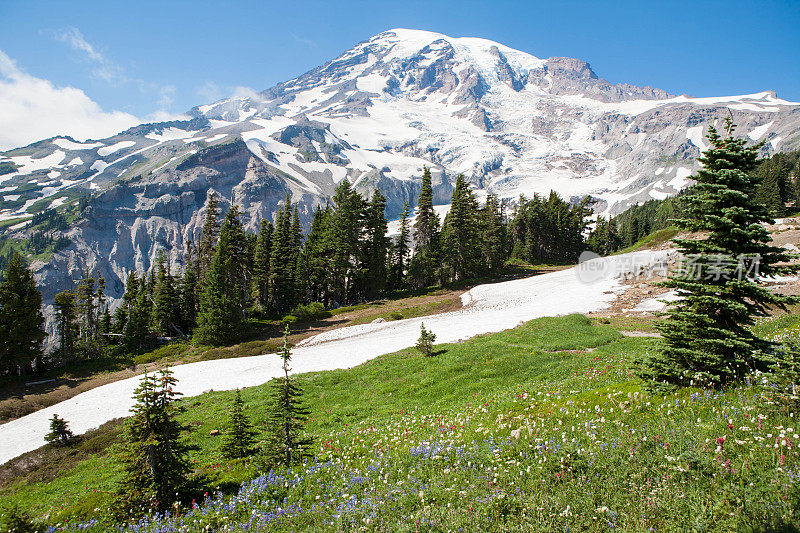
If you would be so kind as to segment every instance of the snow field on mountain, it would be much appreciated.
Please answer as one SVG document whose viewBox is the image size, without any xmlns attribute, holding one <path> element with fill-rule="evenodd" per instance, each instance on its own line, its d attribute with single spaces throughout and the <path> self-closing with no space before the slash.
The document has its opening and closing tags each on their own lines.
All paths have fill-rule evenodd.
<svg viewBox="0 0 800 533">
<path fill-rule="evenodd" d="M 436 334 L 438 343 L 451 343 L 467 339 L 476 335 L 509 329 L 534 318 L 596 311 L 607 307 L 623 288 L 620 278 L 614 274 L 663 261 L 668 251 L 626 254 L 594 260 L 599 269 L 608 275 L 589 280 L 579 278 L 577 267 L 517 280 L 477 286 L 461 296 L 463 308 L 450 313 L 390 322 L 364 324 L 328 331 L 307 339 L 294 348 L 292 366 L 295 373 L 329 370 L 353 367 L 378 356 L 413 346 L 418 338 L 421 323 Z M 75 433 L 82 433 L 115 418 L 127 416 L 132 403 L 131 396 L 140 379 L 130 378 L 96 388 L 65 401 L 0 426 L 0 464 L 43 445 L 50 419 L 54 413 L 67 420 Z M 179 381 L 177 389 L 186 396 L 195 396 L 210 390 L 226 390 L 262 384 L 281 374 L 280 359 L 274 354 L 199 362 L 174 367 L 175 376 Z"/>
</svg>

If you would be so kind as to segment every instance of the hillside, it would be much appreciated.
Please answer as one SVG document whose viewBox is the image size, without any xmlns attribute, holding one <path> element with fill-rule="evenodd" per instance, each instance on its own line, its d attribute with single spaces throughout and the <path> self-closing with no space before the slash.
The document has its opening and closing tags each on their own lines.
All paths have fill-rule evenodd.
<svg viewBox="0 0 800 533">
<path fill-rule="evenodd" d="M 798 440 L 795 414 L 772 402 L 770 390 L 752 382 L 724 393 L 689 389 L 665 396 L 648 396 L 632 373 L 632 365 L 656 347 L 658 338 L 620 336 L 617 322 L 604 325 L 576 315 L 536 320 L 514 329 L 458 343 L 437 346 L 437 355 L 429 360 L 410 349 L 382 356 L 352 369 L 303 375 L 300 379 L 313 414 L 310 427 L 316 436 L 316 460 L 288 471 L 257 472 L 253 461 L 225 461 L 219 453 L 220 437 L 212 433 L 222 429 L 232 393 L 217 392 L 184 401 L 191 440 L 201 447 L 191 456 L 196 469 L 206 476 L 207 495 L 198 487 L 196 507 L 175 518 L 141 520 L 135 531 L 273 530 L 277 531 L 362 529 L 384 531 L 510 530 L 670 530 L 689 526 L 708 531 L 761 530 L 790 531 L 798 526 Z M 110 493 L 119 474 L 109 446 L 119 440 L 119 425 L 109 424 L 72 449 L 44 449 L 0 468 L 0 494 L 5 502 L 19 502 L 37 518 L 66 530 L 106 531 Z M 796 339 L 799 331 L 796 314 L 763 320 L 757 330 L 770 338 Z M 263 420 L 269 385 L 244 390 L 247 411 L 258 424 Z M 623 328 L 647 328 L 649 323 L 627 321 Z"/>
</svg>

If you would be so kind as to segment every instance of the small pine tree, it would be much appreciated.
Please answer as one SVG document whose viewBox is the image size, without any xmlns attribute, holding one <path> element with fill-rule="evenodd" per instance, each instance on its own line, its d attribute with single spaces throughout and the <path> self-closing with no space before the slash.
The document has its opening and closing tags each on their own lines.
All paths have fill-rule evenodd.
<svg viewBox="0 0 800 533">
<path fill-rule="evenodd" d="M 187 428 L 176 419 L 181 410 L 174 402 L 180 394 L 173 390 L 177 381 L 167 367 L 156 375 L 145 373 L 134 393 L 135 405 L 131 410 L 133 414 L 125 425 L 125 442 L 121 458 L 124 471 L 118 494 L 124 509 L 135 514 L 141 513 L 153 508 L 166 509 L 175 501 L 176 494 L 185 489 L 190 467 L 187 454 L 191 447 L 183 443 L 181 437 Z"/>
<path fill-rule="evenodd" d="M 436 338 L 435 334 L 424 327 L 424 323 L 421 323 L 420 332 L 420 336 L 417 341 L 416 348 L 425 356 L 430 358 L 433 354 L 433 345 Z"/>
<path fill-rule="evenodd" d="M 45 441 L 54 445 L 63 446 L 68 445 L 74 436 L 71 430 L 69 429 L 67 421 L 55 414 L 54 414 L 50 421 L 50 431 L 45 437 Z"/>
<path fill-rule="evenodd" d="M 224 455 L 229 458 L 234 459 L 242 458 L 252 454 L 256 433 L 252 426 L 244 411 L 244 404 L 242 399 L 240 390 L 238 388 L 233 400 L 229 417 L 228 430 L 226 434 L 222 449 Z"/>
<path fill-rule="evenodd" d="M 276 379 L 273 386 L 273 405 L 268 417 L 268 438 L 264 455 L 267 462 L 271 464 L 282 464 L 287 467 L 304 459 L 312 456 L 311 449 L 313 438 L 304 432 L 304 425 L 310 412 L 302 403 L 302 388 L 289 376 L 291 357 L 288 342 L 289 329 L 287 324 L 284 334 L 284 345 L 280 355 L 283 365 L 284 377 Z"/>
</svg>

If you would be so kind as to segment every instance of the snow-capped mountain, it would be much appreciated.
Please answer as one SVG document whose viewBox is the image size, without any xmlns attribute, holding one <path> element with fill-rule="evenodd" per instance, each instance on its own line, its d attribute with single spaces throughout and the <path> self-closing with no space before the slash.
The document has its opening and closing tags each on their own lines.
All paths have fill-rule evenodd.
<svg viewBox="0 0 800 533">
<path fill-rule="evenodd" d="M 128 271 L 148 268 L 159 249 L 171 249 L 173 262 L 181 259 L 186 240 L 196 236 L 204 202 L 211 190 L 244 208 L 250 229 L 263 217 L 270 218 L 288 191 L 299 205 L 307 223 L 314 207 L 324 202 L 341 180 L 348 179 L 364 193 L 378 186 L 389 199 L 388 216 L 397 216 L 406 200 L 414 206 L 423 165 L 432 167 L 436 203 L 447 203 L 456 174 L 464 173 L 482 195 L 489 192 L 508 199 L 556 190 L 565 198 L 596 197 L 598 212 L 618 213 L 632 203 L 673 194 L 688 184 L 708 128 L 731 112 L 741 134 L 765 143 L 764 154 L 800 145 L 800 105 L 780 99 L 772 92 L 717 98 L 676 97 L 661 90 L 611 83 L 599 78 L 585 61 L 560 57 L 541 59 L 485 39 L 452 37 L 425 31 L 394 29 L 360 43 L 331 62 L 252 97 L 233 98 L 191 109 L 188 120 L 138 126 L 106 139 L 81 142 L 59 136 L 0 154 L 0 219 L 14 218 L 59 205 L 91 190 L 96 196 L 82 221 L 68 233 L 74 244 L 37 268 L 40 281 L 46 281 L 45 301 L 70 283 L 69 277 L 85 266 L 104 274 L 112 297 L 119 296 Z"/>
</svg>

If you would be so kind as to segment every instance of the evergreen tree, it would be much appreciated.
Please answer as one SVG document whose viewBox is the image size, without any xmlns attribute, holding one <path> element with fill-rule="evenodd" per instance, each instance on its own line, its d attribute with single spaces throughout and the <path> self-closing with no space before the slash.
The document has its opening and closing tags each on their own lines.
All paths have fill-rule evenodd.
<svg viewBox="0 0 800 533">
<path fill-rule="evenodd" d="M 490 272 L 495 272 L 502 267 L 506 259 L 505 254 L 506 243 L 505 242 L 505 230 L 502 209 L 495 195 L 488 194 L 485 206 L 480 210 L 479 217 L 481 236 L 481 245 L 483 254 L 483 262 L 485 269 Z"/>
<path fill-rule="evenodd" d="M 270 256 L 272 247 L 273 229 L 272 223 L 265 219 L 262 219 L 260 226 L 254 259 L 254 290 L 259 307 L 263 309 L 267 308 L 269 303 Z"/>
<path fill-rule="evenodd" d="M 201 299 L 197 327 L 194 333 L 194 341 L 203 344 L 219 345 L 228 342 L 238 333 L 239 327 L 244 320 L 248 298 L 249 274 L 247 270 L 248 264 L 248 244 L 239 217 L 239 212 L 237 206 L 232 206 L 226 217 L 220 233 L 219 243 L 206 279 L 206 286 Z"/>
<path fill-rule="evenodd" d="M 286 200 L 283 207 L 277 212 L 275 228 L 273 234 L 270 262 L 270 271 L 269 286 L 271 303 L 278 312 L 282 313 L 290 311 L 294 307 L 296 298 L 295 281 L 295 271 L 296 263 L 294 259 L 295 249 L 295 240 L 292 230 L 290 196 L 287 192 Z"/>
<path fill-rule="evenodd" d="M 54 300 L 55 313 L 57 324 L 57 329 L 59 341 L 59 348 L 58 353 L 63 360 L 71 360 L 75 353 L 76 326 L 75 323 L 76 316 L 75 309 L 75 296 L 73 291 L 63 291 L 55 295 Z"/>
<path fill-rule="evenodd" d="M 408 201 L 406 202 L 401 215 L 399 236 L 394 246 L 394 258 L 392 276 L 392 284 L 395 289 L 400 289 L 403 285 L 403 279 L 408 266 L 407 260 L 410 253 L 410 234 L 409 219 L 410 213 Z"/>
<path fill-rule="evenodd" d="M 70 443 L 74 436 L 72 432 L 69 428 L 67 422 L 56 414 L 54 414 L 50 421 L 50 430 L 45 437 L 45 441 L 52 444 L 60 446 L 64 446 Z"/>
<path fill-rule="evenodd" d="M 419 198 L 417 203 L 416 218 L 414 229 L 414 237 L 416 242 L 416 246 L 421 249 L 426 249 L 430 248 L 439 229 L 440 222 L 437 214 L 433 208 L 433 201 L 432 180 L 429 168 L 425 167 L 423 173 Z"/>
<path fill-rule="evenodd" d="M 442 230 L 442 261 L 450 280 L 455 281 L 461 280 L 467 277 L 474 276 L 479 267 L 481 248 L 475 245 L 479 242 L 479 236 L 477 222 L 478 205 L 463 175 L 459 175 L 454 188 L 450 210 L 445 218 Z"/>
<path fill-rule="evenodd" d="M 353 189 L 348 180 L 343 180 L 336 188 L 333 198 L 334 206 L 328 228 L 329 232 L 328 238 L 332 247 L 333 254 L 330 265 L 331 287 L 334 301 L 342 305 L 350 302 L 357 296 L 353 286 L 357 278 L 358 260 L 360 249 L 363 207 L 363 198 Z"/>
<path fill-rule="evenodd" d="M 151 303 L 143 278 L 139 281 L 134 273 L 129 278 L 130 287 L 126 284 L 126 292 L 123 298 L 127 306 L 126 319 L 122 332 L 124 344 L 131 350 L 140 350 L 149 344 L 151 340 L 149 325 Z"/>
<path fill-rule="evenodd" d="M 226 262 L 221 254 L 217 253 L 214 257 L 212 264 L 207 276 L 206 287 L 201 298 L 200 311 L 198 315 L 197 324 L 193 337 L 194 343 L 212 345 L 223 345 L 236 335 L 241 316 L 234 303 L 230 300 L 229 293 L 226 283 Z"/>
<path fill-rule="evenodd" d="M 385 289 L 387 280 L 387 264 L 390 241 L 386 235 L 388 226 L 385 216 L 386 200 L 379 190 L 375 189 L 369 203 L 365 208 L 364 241 L 361 246 L 362 256 L 362 280 L 359 292 L 368 300 L 376 299 Z"/>
<path fill-rule="evenodd" d="M 88 271 L 84 271 L 83 277 L 79 283 L 75 291 L 76 308 L 79 327 L 79 339 L 84 346 L 95 338 L 96 334 L 96 307 L 95 299 L 96 295 L 95 291 L 96 283 L 94 276 L 90 275 Z"/>
<path fill-rule="evenodd" d="M 222 449 L 225 456 L 232 459 L 243 458 L 253 453 L 253 447 L 256 433 L 251 424 L 244 411 L 244 404 L 242 399 L 240 390 L 237 389 L 230 410 L 228 426 Z"/>
<path fill-rule="evenodd" d="M 327 205 L 324 209 L 320 207 L 315 211 L 311 227 L 303 248 L 304 260 L 307 271 L 307 300 L 321 302 L 327 307 L 331 307 L 333 299 L 330 267 L 334 253 L 331 238 L 331 232 L 329 228 L 331 217 L 331 208 Z"/>
<path fill-rule="evenodd" d="M 196 325 L 197 314 L 199 305 L 198 292 L 198 266 L 196 258 L 196 250 L 192 242 L 187 243 L 186 265 L 180 286 L 180 320 L 184 333 L 188 334 Z"/>
<path fill-rule="evenodd" d="M 171 336 L 175 331 L 178 321 L 180 312 L 178 298 L 178 294 L 165 252 L 161 250 L 157 258 L 156 265 L 156 279 L 153 294 L 152 317 L 152 329 L 157 335 Z"/>
<path fill-rule="evenodd" d="M 41 309 L 41 294 L 37 287 L 32 274 L 20 255 L 15 251 L 6 270 L 3 282 L 0 285 L 0 369 L 7 371 L 25 371 L 32 372 L 41 355 L 41 344 L 45 337 L 44 320 Z"/>
<path fill-rule="evenodd" d="M 199 244 L 197 252 L 197 260 L 198 282 L 200 290 L 205 286 L 205 279 L 211 265 L 215 252 L 220 230 L 219 213 L 219 203 L 215 192 L 212 191 L 207 200 L 205 207 L 205 216 Z"/>
<path fill-rule="evenodd" d="M 310 412 L 302 403 L 302 390 L 295 380 L 289 377 L 291 354 L 288 344 L 289 329 L 287 324 L 284 336 L 284 346 L 280 355 L 283 363 L 284 377 L 275 379 L 272 392 L 272 407 L 268 417 L 268 439 L 267 446 L 264 452 L 265 459 L 272 464 L 278 463 L 287 466 L 312 456 L 311 449 L 313 442 L 313 438 L 304 432 L 304 425 Z"/>
<path fill-rule="evenodd" d="M 747 147 L 744 139 L 733 137 L 734 125 L 726 119 L 726 137 L 721 137 L 713 127 L 709 128 L 708 138 L 711 146 L 700 158 L 703 167 L 694 178 L 697 183 L 683 201 L 685 216 L 675 221 L 679 228 L 708 235 L 703 239 L 676 239 L 675 243 L 685 258 L 683 268 L 673 274 L 663 285 L 675 289 L 683 298 L 669 308 L 667 318 L 658 326 L 664 338 L 663 350 L 645 362 L 643 375 L 650 379 L 652 386 L 693 384 L 718 387 L 730 384 L 754 369 L 764 369 L 773 344 L 757 337 L 749 328 L 755 317 L 766 315 L 769 306 L 783 307 L 794 299 L 772 293 L 752 276 L 766 277 L 795 270 L 777 265 L 791 259 L 782 249 L 770 245 L 770 237 L 763 223 L 772 222 L 766 207 L 753 199 L 759 180 L 754 173 L 759 145 Z"/>
<path fill-rule="evenodd" d="M 430 331 L 425 329 L 424 323 L 421 323 L 420 331 L 420 335 L 415 346 L 424 356 L 429 357 L 433 356 L 433 345 L 437 336 Z"/>
<path fill-rule="evenodd" d="M 440 219 L 433 208 L 433 195 L 430 170 L 426 167 L 423 172 L 421 187 L 417 205 L 414 229 L 415 250 L 408 267 L 408 277 L 411 285 L 417 288 L 425 287 L 440 282 L 441 260 Z"/>
<path fill-rule="evenodd" d="M 121 457 L 124 470 L 123 478 L 119 488 L 119 498 L 126 510 L 138 514 L 151 509 L 168 509 L 178 494 L 185 489 L 190 468 L 187 455 L 191 448 L 182 441 L 182 435 L 187 429 L 176 419 L 181 410 L 175 402 L 179 394 L 173 389 L 177 381 L 168 368 L 162 370 L 156 375 L 145 373 L 134 393 L 135 404 L 131 410 L 133 414 L 126 422 L 124 436 L 124 447 Z"/>
</svg>

